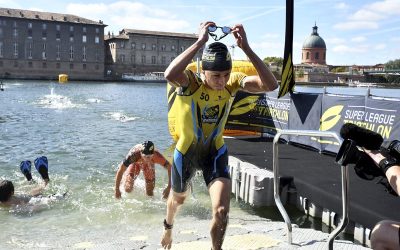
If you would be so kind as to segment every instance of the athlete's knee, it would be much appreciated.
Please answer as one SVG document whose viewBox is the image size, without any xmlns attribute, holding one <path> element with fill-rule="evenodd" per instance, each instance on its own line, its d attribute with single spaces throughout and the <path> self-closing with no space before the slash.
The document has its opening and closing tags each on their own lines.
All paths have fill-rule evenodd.
<svg viewBox="0 0 400 250">
<path fill-rule="evenodd" d="M 173 192 L 172 196 L 170 196 L 172 200 L 172 202 L 178 205 L 182 205 L 185 201 L 187 196 L 187 192 L 180 193 L 174 192 Z"/>
<path fill-rule="evenodd" d="M 133 191 L 133 185 L 126 185 L 125 188 L 125 192 L 128 192 L 129 193 Z"/>
<path fill-rule="evenodd" d="M 213 215 L 214 219 L 220 223 L 226 223 L 228 219 L 229 214 L 229 210 L 226 206 L 222 206 L 222 205 L 213 209 Z"/>
</svg>

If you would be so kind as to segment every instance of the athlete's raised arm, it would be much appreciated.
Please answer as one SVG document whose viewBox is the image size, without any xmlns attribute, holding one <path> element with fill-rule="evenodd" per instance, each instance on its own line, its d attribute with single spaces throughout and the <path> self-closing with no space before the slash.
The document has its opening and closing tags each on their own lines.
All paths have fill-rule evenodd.
<svg viewBox="0 0 400 250">
<path fill-rule="evenodd" d="M 200 24 L 198 40 L 173 60 L 167 68 L 164 73 L 165 78 L 171 83 L 176 86 L 188 86 L 188 80 L 184 72 L 184 71 L 195 55 L 204 45 L 208 40 L 209 37 L 208 32 L 208 26 L 215 26 L 215 22 L 208 21 Z"/>
</svg>

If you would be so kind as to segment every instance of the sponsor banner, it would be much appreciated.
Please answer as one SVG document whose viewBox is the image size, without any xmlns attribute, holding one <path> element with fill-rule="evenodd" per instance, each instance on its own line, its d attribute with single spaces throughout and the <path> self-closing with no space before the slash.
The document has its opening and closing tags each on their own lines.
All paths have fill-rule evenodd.
<svg viewBox="0 0 400 250">
<path fill-rule="evenodd" d="M 381 134 L 385 142 L 390 142 L 394 140 L 400 140 L 400 101 L 376 99 L 372 98 L 367 98 L 364 113 L 360 112 L 344 120 L 347 122 L 350 122 L 378 133 Z"/>
<path fill-rule="evenodd" d="M 277 92 L 270 92 L 263 94 L 251 94 L 239 91 L 241 92 L 238 92 L 232 105 L 231 111 L 226 126 L 227 129 L 239 129 L 263 132 L 274 133 L 279 130 L 288 128 L 289 113 L 290 107 L 290 99 L 287 94 L 284 98 L 277 99 Z"/>
<path fill-rule="evenodd" d="M 361 112 L 365 111 L 365 96 L 338 96 L 324 95 L 322 101 L 322 113 L 320 121 L 320 131 L 329 131 L 336 132 L 340 136 L 340 130 L 345 121 L 356 116 Z M 327 151 L 337 153 L 340 145 L 335 138 L 326 138 L 322 137 L 318 138 L 313 137 L 310 139 L 317 141 L 321 144 L 321 151 Z"/>
<path fill-rule="evenodd" d="M 292 93 L 291 96 L 291 100 L 289 116 L 289 129 L 294 130 L 319 130 L 320 120 L 321 114 L 322 98 L 323 94 L 299 93 Z M 316 140 L 312 140 L 311 136 L 294 136 L 289 136 L 289 141 L 313 147 L 320 151 L 321 149 L 321 144 Z"/>
</svg>

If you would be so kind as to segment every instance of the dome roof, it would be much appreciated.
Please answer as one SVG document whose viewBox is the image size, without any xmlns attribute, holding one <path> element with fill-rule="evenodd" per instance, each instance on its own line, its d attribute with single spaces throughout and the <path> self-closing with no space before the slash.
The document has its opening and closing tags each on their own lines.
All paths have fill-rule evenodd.
<svg viewBox="0 0 400 250">
<path fill-rule="evenodd" d="M 307 38 L 303 44 L 303 48 L 322 48 L 326 49 L 326 45 L 324 40 L 320 37 L 317 31 L 318 29 L 319 28 L 315 25 L 313 28 L 313 31 L 311 35 Z"/>
</svg>

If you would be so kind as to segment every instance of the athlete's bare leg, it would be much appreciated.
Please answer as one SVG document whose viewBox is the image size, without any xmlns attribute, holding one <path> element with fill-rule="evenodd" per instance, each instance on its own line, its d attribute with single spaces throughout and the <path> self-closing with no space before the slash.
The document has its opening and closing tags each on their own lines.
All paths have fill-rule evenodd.
<svg viewBox="0 0 400 250">
<path fill-rule="evenodd" d="M 125 192 L 129 193 L 133 191 L 134 183 L 134 182 L 136 178 L 133 177 L 132 174 L 128 173 L 125 176 L 125 182 L 124 186 Z"/>
<path fill-rule="evenodd" d="M 149 196 L 154 196 L 155 181 L 154 179 L 152 180 L 145 180 L 146 184 L 146 194 Z"/>
<path fill-rule="evenodd" d="M 220 250 L 223 244 L 224 238 L 229 217 L 230 202 L 231 180 L 226 178 L 217 178 L 210 183 L 208 187 L 212 205 L 213 217 L 211 223 L 211 228 L 210 232 L 211 236 L 213 250 Z"/>
<path fill-rule="evenodd" d="M 172 192 L 172 195 L 169 195 L 167 202 L 167 214 L 165 219 L 166 219 L 167 224 L 172 225 L 173 225 L 174 221 L 174 219 L 179 209 L 184 202 L 189 192 L 190 191 L 185 191 L 187 192 L 181 193 Z M 172 229 L 165 229 L 164 227 L 163 236 L 162 234 L 161 244 L 164 249 L 170 249 L 172 245 Z"/>
</svg>

